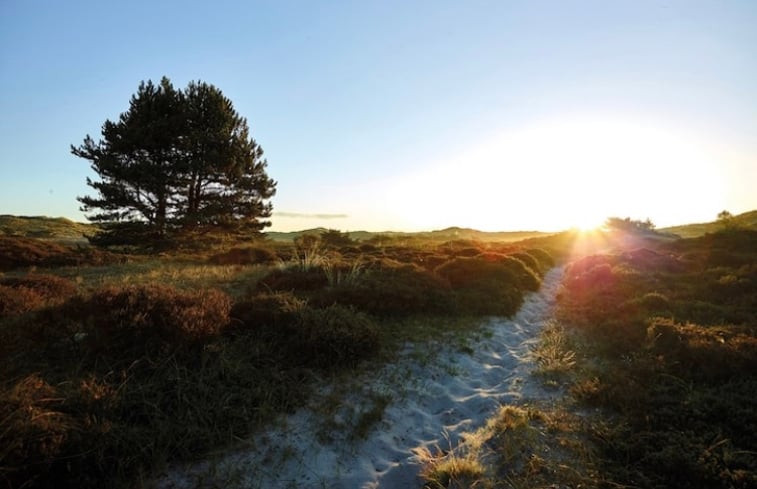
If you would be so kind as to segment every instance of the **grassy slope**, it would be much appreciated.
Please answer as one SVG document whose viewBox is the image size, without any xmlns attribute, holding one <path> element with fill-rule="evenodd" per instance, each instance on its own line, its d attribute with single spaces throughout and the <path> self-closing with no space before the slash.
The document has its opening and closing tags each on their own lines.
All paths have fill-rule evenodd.
<svg viewBox="0 0 757 489">
<path fill-rule="evenodd" d="M 87 235 L 94 233 L 97 228 L 93 225 L 75 222 L 65 218 L 53 218 L 41 216 L 24 216 L 0 215 L 0 235 L 67 241 L 85 241 Z"/>
<path fill-rule="evenodd" d="M 695 223 L 664 228 L 660 229 L 660 231 L 672 233 L 685 238 L 692 238 L 719 231 L 723 228 L 723 224 L 716 221 L 705 223 Z M 753 229 L 757 230 L 757 209 L 734 216 L 732 225 L 747 229 Z"/>
</svg>

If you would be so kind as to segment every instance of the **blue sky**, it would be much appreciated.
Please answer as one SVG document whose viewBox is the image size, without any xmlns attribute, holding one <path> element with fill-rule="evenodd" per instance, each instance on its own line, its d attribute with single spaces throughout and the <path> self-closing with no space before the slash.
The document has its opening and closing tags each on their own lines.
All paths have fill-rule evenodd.
<svg viewBox="0 0 757 489">
<path fill-rule="evenodd" d="M 220 87 L 249 122 L 253 135 L 266 151 L 270 175 L 278 182 L 273 229 L 286 230 L 324 226 L 342 229 L 419 230 L 459 225 L 491 230 L 552 229 L 597 223 L 611 214 L 651 219 L 660 225 L 713 219 L 722 208 L 736 213 L 757 208 L 757 9 L 757 2 L 717 1 L 539 1 L 187 2 L 4 1 L 0 3 L 0 213 L 63 216 L 84 221 L 74 197 L 87 193 L 88 163 L 69 154 L 69 144 L 79 144 L 87 133 L 96 138 L 105 119 L 118 118 L 140 81 L 168 76 L 179 88 L 198 78 Z"/>
</svg>

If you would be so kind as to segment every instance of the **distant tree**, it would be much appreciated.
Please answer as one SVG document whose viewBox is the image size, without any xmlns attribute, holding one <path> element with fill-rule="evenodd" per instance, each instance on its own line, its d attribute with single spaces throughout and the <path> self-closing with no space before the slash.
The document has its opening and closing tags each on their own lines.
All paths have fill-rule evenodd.
<svg viewBox="0 0 757 489">
<path fill-rule="evenodd" d="M 350 238 L 348 233 L 333 229 L 329 229 L 322 232 L 319 237 L 322 243 L 326 246 L 332 248 L 339 248 L 355 244 L 355 241 Z"/>
<path fill-rule="evenodd" d="M 257 232 L 270 224 L 266 219 L 271 216 L 272 206 L 268 201 L 275 193 L 276 183 L 267 176 L 263 150 L 250 136 L 246 120 L 238 115 L 229 99 L 217 88 L 204 82 L 191 82 L 184 91 L 175 89 L 168 78 L 164 77 L 157 86 L 151 81 L 141 83 L 130 101 L 129 108 L 116 122 L 106 120 L 102 128 L 102 140 L 96 142 L 88 135 L 81 146 L 70 148 L 74 155 L 89 160 L 99 180 L 87 179 L 87 184 L 97 191 L 97 196 L 78 197 L 83 211 L 92 213 L 87 218 L 100 224 L 114 240 L 137 234 L 164 237 L 174 231 L 199 227 L 221 227 L 226 230 Z"/>
<path fill-rule="evenodd" d="M 734 217 L 728 210 L 724 210 L 717 214 L 717 222 L 722 225 L 723 229 L 728 230 L 732 229 L 734 226 Z"/>
<path fill-rule="evenodd" d="M 608 229 L 622 231 L 632 233 L 646 233 L 654 231 L 655 227 L 654 223 L 648 218 L 644 221 L 630 219 L 630 217 L 623 218 L 611 217 L 606 219 L 604 226 Z"/>
</svg>

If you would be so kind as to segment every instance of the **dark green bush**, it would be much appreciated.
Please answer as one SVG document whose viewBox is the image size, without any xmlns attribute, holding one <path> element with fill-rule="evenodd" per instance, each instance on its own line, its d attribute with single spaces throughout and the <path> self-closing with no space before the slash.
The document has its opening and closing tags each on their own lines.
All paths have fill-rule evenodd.
<svg viewBox="0 0 757 489">
<path fill-rule="evenodd" d="M 671 307 L 670 299 L 663 294 L 655 292 L 645 293 L 641 298 L 638 299 L 639 305 L 645 309 L 649 313 L 657 314 L 670 311 Z"/>
<path fill-rule="evenodd" d="M 291 358 L 307 366 L 328 369 L 354 365 L 376 353 L 379 347 L 378 329 L 367 315 L 339 305 L 333 305 L 322 309 L 305 308 L 300 311 L 299 317 L 291 330 L 293 334 L 284 347 L 291 351 Z"/>
<path fill-rule="evenodd" d="M 231 309 L 230 316 L 232 320 L 230 326 L 233 331 L 250 331 L 267 332 L 293 323 L 301 312 L 306 306 L 306 302 L 296 297 L 289 292 L 276 292 L 272 293 L 264 292 L 235 303 Z"/>
<path fill-rule="evenodd" d="M 511 284 L 515 283 L 516 279 L 512 273 L 496 261 L 491 261 L 478 257 L 473 258 L 459 257 L 450 260 L 436 268 L 436 273 L 447 280 L 454 289 L 474 286 L 478 283 L 492 280 Z"/>
<path fill-rule="evenodd" d="M 524 251 L 528 254 L 536 259 L 543 272 L 555 266 L 555 261 L 549 252 L 540 248 L 531 248 Z"/>
<path fill-rule="evenodd" d="M 543 276 L 543 271 L 542 267 L 535 257 L 525 252 L 517 252 L 507 255 L 512 258 L 516 259 L 523 263 L 527 268 L 534 272 L 538 276 Z"/>
<path fill-rule="evenodd" d="M 540 288 L 541 280 L 535 271 L 530 268 L 522 261 L 512 256 L 506 256 L 500 263 L 513 273 L 517 280 L 519 287 L 531 291 L 536 291 Z"/>
<path fill-rule="evenodd" d="M 522 303 L 523 295 L 518 279 L 513 272 L 500 262 L 486 260 L 480 257 L 472 258 L 457 257 L 437 267 L 436 273 L 448 280 L 455 292 L 457 306 L 461 311 L 472 314 L 509 316 L 515 313 Z"/>
<path fill-rule="evenodd" d="M 376 316 L 387 317 L 395 317 L 423 313 L 447 313 L 452 311 L 454 300 L 448 283 L 433 273 L 415 265 L 407 265 L 389 266 L 385 264 L 367 271 L 355 280 L 325 289 L 313 297 L 311 302 L 316 305 L 326 306 L 334 303 L 354 307 L 359 310 Z"/>
</svg>

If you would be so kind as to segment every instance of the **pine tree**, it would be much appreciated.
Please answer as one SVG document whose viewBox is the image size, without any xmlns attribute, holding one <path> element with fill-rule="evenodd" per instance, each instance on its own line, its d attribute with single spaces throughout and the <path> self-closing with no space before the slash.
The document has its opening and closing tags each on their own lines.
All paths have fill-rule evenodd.
<svg viewBox="0 0 757 489">
<path fill-rule="evenodd" d="M 105 230 L 104 242 L 127 242 L 130 236 L 141 241 L 147 237 L 163 238 L 174 232 L 189 228 L 209 227 L 256 232 L 267 226 L 272 209 L 269 199 L 275 194 L 276 183 L 268 177 L 262 148 L 250 137 L 246 119 L 239 116 L 228 99 L 214 86 L 201 82 L 191 82 L 184 91 L 177 91 L 165 76 L 158 85 L 143 81 L 131 99 L 129 109 L 120 116 L 117 122 L 105 121 L 102 130 L 103 139 L 96 143 L 89 135 L 80 147 L 71 146 L 72 154 L 89 160 L 100 181 L 87 180 L 87 184 L 99 192 L 97 197 L 86 196 L 77 198 L 91 221 L 100 223 Z"/>
</svg>

